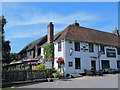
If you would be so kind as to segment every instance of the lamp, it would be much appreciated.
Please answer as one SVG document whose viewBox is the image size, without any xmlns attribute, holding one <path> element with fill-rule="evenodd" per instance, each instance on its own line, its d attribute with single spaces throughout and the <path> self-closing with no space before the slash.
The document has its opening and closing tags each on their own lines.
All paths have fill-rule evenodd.
<svg viewBox="0 0 120 90">
<path fill-rule="evenodd" d="M 68 51 L 70 52 L 70 56 L 71 56 L 73 52 L 73 48 L 72 48 Z"/>
</svg>

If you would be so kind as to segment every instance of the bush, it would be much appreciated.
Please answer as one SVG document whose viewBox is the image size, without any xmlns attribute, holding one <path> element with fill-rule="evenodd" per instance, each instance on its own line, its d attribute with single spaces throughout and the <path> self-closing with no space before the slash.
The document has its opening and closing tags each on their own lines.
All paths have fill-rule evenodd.
<svg viewBox="0 0 120 90">
<path fill-rule="evenodd" d="M 54 72 L 52 75 L 54 78 L 59 78 L 61 75 L 59 71 Z"/>
<path fill-rule="evenodd" d="M 45 70 L 45 64 L 41 64 L 36 66 L 35 65 L 34 70 Z"/>
<path fill-rule="evenodd" d="M 26 70 L 30 70 L 30 66 L 26 66 L 25 69 Z"/>
<path fill-rule="evenodd" d="M 11 66 L 13 67 L 9 67 L 7 71 L 16 71 L 20 70 L 18 66 Z"/>
<path fill-rule="evenodd" d="M 58 78 L 58 73 L 54 73 L 52 74 L 54 78 Z"/>
<path fill-rule="evenodd" d="M 51 74 L 56 72 L 55 69 L 45 69 L 45 64 L 41 64 L 36 66 L 35 65 L 34 70 L 45 70 L 45 72 L 47 76 L 48 77 L 52 77 L 53 75 Z"/>
</svg>

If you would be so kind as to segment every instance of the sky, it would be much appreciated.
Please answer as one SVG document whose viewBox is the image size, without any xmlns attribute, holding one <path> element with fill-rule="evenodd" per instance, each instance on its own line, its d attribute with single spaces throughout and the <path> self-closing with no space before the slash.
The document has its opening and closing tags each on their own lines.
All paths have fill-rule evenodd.
<svg viewBox="0 0 120 90">
<path fill-rule="evenodd" d="M 0 0 L 3 2 L 118 2 L 120 0 Z"/>
<path fill-rule="evenodd" d="M 29 43 L 47 34 L 47 24 L 48 26 L 49 22 L 53 22 L 53 23 L 55 27 L 55 33 L 57 33 L 65 29 L 68 25 L 73 24 L 76 19 L 80 25 L 81 26 L 85 27 L 99 30 L 112 33 L 112 31 L 116 28 L 114 27 L 118 27 L 118 3 L 116 2 L 3 2 L 2 5 L 2 15 L 4 15 L 7 21 L 7 23 L 5 27 L 5 38 L 6 40 L 10 40 L 11 50 L 11 52 L 15 52 L 17 53 Z"/>
</svg>

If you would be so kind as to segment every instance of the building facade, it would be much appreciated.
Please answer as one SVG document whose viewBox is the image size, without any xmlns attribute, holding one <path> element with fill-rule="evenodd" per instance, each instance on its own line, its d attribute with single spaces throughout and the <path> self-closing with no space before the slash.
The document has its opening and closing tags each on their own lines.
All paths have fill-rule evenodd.
<svg viewBox="0 0 120 90">
<path fill-rule="evenodd" d="M 116 69 L 120 68 L 120 46 L 118 43 L 120 38 L 118 32 L 115 32 L 118 30 L 116 30 L 112 33 L 105 32 L 88 28 L 80 26 L 79 27 L 79 23 L 75 22 L 74 24 L 70 25 L 67 27 L 62 31 L 54 35 L 54 26 L 51 22 L 48 26 L 48 34 L 41 38 L 30 43 L 24 48 L 19 52 L 20 59 L 25 58 L 35 58 L 44 59 L 43 49 L 43 45 L 47 44 L 48 43 L 54 43 L 54 68 L 57 69 L 63 73 L 67 74 L 74 73 L 84 73 L 85 68 L 86 69 L 89 70 L 94 69 L 98 70 L 111 68 L 112 69 Z M 61 63 L 58 63 L 58 59 L 61 58 L 65 61 Z"/>
</svg>

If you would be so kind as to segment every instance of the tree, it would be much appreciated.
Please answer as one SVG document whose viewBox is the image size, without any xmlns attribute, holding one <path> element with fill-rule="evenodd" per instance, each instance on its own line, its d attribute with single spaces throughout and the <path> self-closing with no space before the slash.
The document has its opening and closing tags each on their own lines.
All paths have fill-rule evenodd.
<svg viewBox="0 0 120 90">
<path fill-rule="evenodd" d="M 10 60 L 9 58 L 10 62 L 13 61 L 18 61 L 18 54 L 16 53 L 10 53 Z"/>
<path fill-rule="evenodd" d="M 43 46 L 44 50 L 44 58 L 48 60 L 48 61 L 53 59 L 53 50 L 54 48 L 53 43 L 48 43 L 50 44 L 47 44 Z"/>
<path fill-rule="evenodd" d="M 2 41 L 1 39 L 2 43 L 2 58 L 7 59 L 5 60 L 9 60 L 10 56 L 10 52 L 11 48 L 10 45 L 10 41 L 8 40 L 9 41 L 5 41 L 5 36 L 4 35 L 5 31 L 4 30 L 4 26 L 5 26 L 7 22 L 5 18 L 3 17 L 5 16 L 0 16 L 0 31 L 2 35 Z"/>
</svg>

